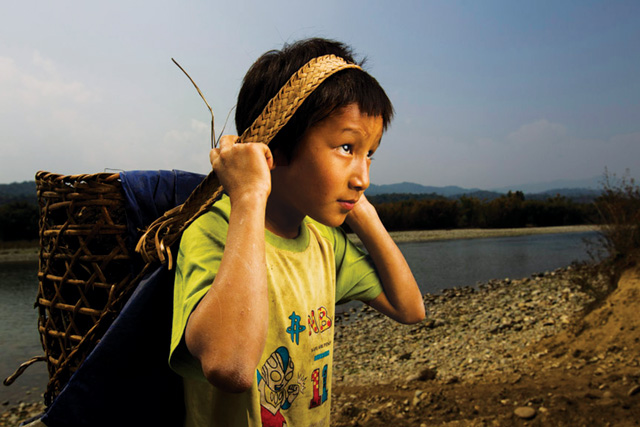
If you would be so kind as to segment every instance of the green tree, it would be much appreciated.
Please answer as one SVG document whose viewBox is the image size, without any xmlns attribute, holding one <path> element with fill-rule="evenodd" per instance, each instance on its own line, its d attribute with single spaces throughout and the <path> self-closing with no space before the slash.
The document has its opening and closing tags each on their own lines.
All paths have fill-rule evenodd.
<svg viewBox="0 0 640 427">
<path fill-rule="evenodd" d="M 486 227 L 485 208 L 481 200 L 475 197 L 464 195 L 458 199 L 459 206 L 458 211 L 458 226 L 462 228 L 482 228 Z"/>
<path fill-rule="evenodd" d="M 34 204 L 26 202 L 12 202 L 4 205 L 0 207 L 0 239 L 7 241 L 24 240 L 34 239 L 38 237 L 38 221 L 39 215 L 38 206 Z"/>
<path fill-rule="evenodd" d="M 514 192 L 510 191 L 508 193 L 491 201 L 486 204 L 486 226 L 490 228 L 514 228 L 523 227 L 527 225 L 524 207 L 525 197 L 522 191 L 518 191 Z"/>
</svg>

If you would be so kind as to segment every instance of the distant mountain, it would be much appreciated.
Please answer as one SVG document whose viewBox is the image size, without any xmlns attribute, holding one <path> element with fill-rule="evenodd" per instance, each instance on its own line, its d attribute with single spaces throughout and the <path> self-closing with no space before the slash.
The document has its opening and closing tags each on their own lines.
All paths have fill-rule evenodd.
<svg viewBox="0 0 640 427">
<path fill-rule="evenodd" d="M 601 188 L 603 177 L 604 176 L 600 175 L 589 178 L 577 180 L 556 180 L 544 182 L 532 183 L 501 187 L 490 189 L 493 191 L 505 193 L 509 191 L 521 191 L 524 193 L 544 193 L 567 189 L 583 189 L 596 190 Z"/>
<path fill-rule="evenodd" d="M 36 186 L 35 181 L 26 181 L 20 183 L 0 184 L 0 205 L 16 202 L 22 202 L 37 203 L 36 192 Z"/>
<path fill-rule="evenodd" d="M 592 201 L 601 194 L 599 178 L 594 178 L 587 180 L 565 181 L 554 181 L 543 184 L 531 184 L 507 187 L 490 190 L 484 190 L 476 188 L 465 188 L 457 186 L 447 186 L 443 187 L 427 186 L 415 183 L 406 182 L 395 184 L 379 185 L 371 184 L 366 191 L 366 195 L 379 202 L 385 201 L 406 200 L 412 198 L 422 199 L 443 197 L 448 198 L 457 198 L 464 195 L 482 200 L 492 200 L 505 194 L 509 191 L 522 191 L 528 200 L 539 200 L 557 196 L 562 196 L 575 201 L 584 202 Z M 583 187 L 556 187 L 555 185 L 569 184 L 574 183 Z M 392 193 L 395 197 L 389 197 Z"/>
<path fill-rule="evenodd" d="M 379 185 L 371 184 L 366 191 L 367 196 L 371 195 L 390 194 L 394 193 L 401 194 L 430 194 L 434 193 L 443 196 L 448 197 L 482 190 L 478 189 L 467 189 L 456 186 L 434 187 L 436 186 L 426 186 L 419 184 L 406 182 L 395 184 L 391 184 Z"/>
<path fill-rule="evenodd" d="M 602 190 L 598 189 L 582 188 L 564 188 L 560 189 L 554 189 L 538 193 L 525 193 L 528 200 L 541 200 L 557 196 L 561 196 L 574 201 L 574 202 L 587 203 L 591 202 L 602 194 Z"/>
</svg>

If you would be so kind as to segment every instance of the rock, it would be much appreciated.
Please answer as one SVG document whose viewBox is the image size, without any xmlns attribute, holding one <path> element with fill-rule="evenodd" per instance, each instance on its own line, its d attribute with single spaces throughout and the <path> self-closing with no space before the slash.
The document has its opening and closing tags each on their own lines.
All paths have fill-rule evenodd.
<svg viewBox="0 0 640 427">
<path fill-rule="evenodd" d="M 407 360 L 411 359 L 412 353 L 410 352 L 402 354 L 397 358 L 400 360 Z"/>
<path fill-rule="evenodd" d="M 636 385 L 630 389 L 627 394 L 630 397 L 638 393 L 640 393 L 640 385 Z"/>
<path fill-rule="evenodd" d="M 432 380 L 436 378 L 437 373 L 436 369 L 426 368 L 420 372 L 416 374 L 411 375 L 407 377 L 407 382 L 418 381 L 423 381 Z"/>
<path fill-rule="evenodd" d="M 534 418 L 536 414 L 536 410 L 534 408 L 527 406 L 523 406 L 525 407 L 519 407 L 514 410 L 514 414 L 518 417 L 522 419 L 530 419 Z"/>
<path fill-rule="evenodd" d="M 449 377 L 445 382 L 445 384 L 455 384 L 459 382 L 459 378 L 456 376 L 451 376 L 453 377 Z"/>
</svg>

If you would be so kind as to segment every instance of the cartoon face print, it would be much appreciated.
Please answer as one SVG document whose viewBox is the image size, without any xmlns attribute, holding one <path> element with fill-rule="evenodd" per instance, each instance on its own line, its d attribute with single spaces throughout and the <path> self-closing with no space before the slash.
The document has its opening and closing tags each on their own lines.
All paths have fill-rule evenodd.
<svg viewBox="0 0 640 427">
<path fill-rule="evenodd" d="M 293 384 L 289 384 L 294 374 L 294 364 L 286 347 L 278 347 L 269 357 L 257 373 L 258 387 L 262 409 L 262 417 L 264 423 L 266 417 L 281 416 L 280 409 L 287 410 L 296 398 L 304 389 L 304 378 L 299 378 L 297 383 Z"/>
</svg>

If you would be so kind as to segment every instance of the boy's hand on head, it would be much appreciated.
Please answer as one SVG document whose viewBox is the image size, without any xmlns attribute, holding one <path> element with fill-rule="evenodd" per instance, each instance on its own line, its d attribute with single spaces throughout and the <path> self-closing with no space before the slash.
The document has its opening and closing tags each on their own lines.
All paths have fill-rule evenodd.
<svg viewBox="0 0 640 427">
<path fill-rule="evenodd" d="M 238 136 L 226 135 L 220 139 L 219 147 L 210 150 L 210 159 L 212 167 L 231 200 L 241 197 L 248 196 L 254 199 L 264 197 L 265 202 L 271 191 L 271 179 L 270 170 L 274 168 L 273 157 L 268 145 L 260 143 L 254 143 L 238 144 Z"/>
</svg>

